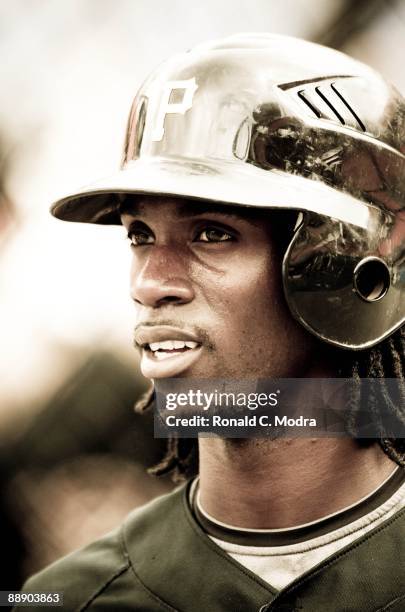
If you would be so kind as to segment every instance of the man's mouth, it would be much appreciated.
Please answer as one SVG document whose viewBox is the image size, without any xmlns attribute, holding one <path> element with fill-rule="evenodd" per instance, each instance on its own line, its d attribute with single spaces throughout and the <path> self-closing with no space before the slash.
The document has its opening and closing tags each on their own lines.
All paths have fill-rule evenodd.
<svg viewBox="0 0 405 612">
<path fill-rule="evenodd" d="M 195 349 L 199 346 L 198 342 L 193 341 L 171 340 L 167 340 L 162 342 L 153 342 L 144 346 L 145 350 L 153 353 L 153 357 L 158 360 L 166 359 L 180 353 L 184 353 L 191 349 Z"/>
<path fill-rule="evenodd" d="M 148 378 L 168 378 L 177 376 L 187 369 L 200 357 L 202 350 L 202 342 L 192 333 L 170 326 L 144 326 L 140 325 L 135 332 L 135 341 L 137 346 L 141 348 L 141 370 L 143 375 Z"/>
</svg>

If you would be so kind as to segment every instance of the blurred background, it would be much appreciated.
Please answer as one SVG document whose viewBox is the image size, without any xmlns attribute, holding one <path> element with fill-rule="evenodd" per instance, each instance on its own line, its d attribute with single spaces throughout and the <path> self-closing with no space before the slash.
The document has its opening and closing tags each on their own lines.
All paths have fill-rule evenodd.
<svg viewBox="0 0 405 612">
<path fill-rule="evenodd" d="M 389 0 L 206 0 L 200 3 L 183 0 L 5 0 L 0 5 L 0 327 L 0 531 L 7 552 L 0 590 L 18 589 L 25 577 L 57 558 L 109 531 L 133 508 L 171 488 L 170 482 L 150 478 L 144 470 L 158 461 L 163 451 L 162 441 L 154 440 L 151 418 L 133 414 L 133 403 L 148 384 L 139 374 L 132 339 L 133 314 L 128 289 L 130 251 L 122 228 L 67 224 L 54 220 L 48 213 L 49 204 L 59 196 L 113 172 L 119 164 L 127 116 L 133 96 L 147 74 L 168 56 L 205 40 L 243 31 L 266 31 L 297 36 L 338 48 L 375 67 L 405 94 L 405 0 Z"/>
</svg>

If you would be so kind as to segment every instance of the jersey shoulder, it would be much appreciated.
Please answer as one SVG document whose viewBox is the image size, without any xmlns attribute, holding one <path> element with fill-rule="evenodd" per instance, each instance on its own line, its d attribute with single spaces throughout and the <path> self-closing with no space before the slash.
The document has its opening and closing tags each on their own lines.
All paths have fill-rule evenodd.
<svg viewBox="0 0 405 612">
<path fill-rule="evenodd" d="M 66 556 L 47 567 L 27 580 L 22 590 L 26 593 L 48 592 L 55 593 L 60 593 L 63 600 L 63 605 L 57 609 L 62 610 L 85 610 L 89 603 L 102 591 L 127 572 L 129 563 L 122 546 L 121 528 L 120 528 L 85 547 Z M 31 606 L 30 610 L 35 610 L 36 606 Z M 24 605 L 21 610 L 28 610 Z M 19 606 L 15 610 L 20 610 Z"/>
<path fill-rule="evenodd" d="M 158 596 L 149 591 L 138 577 L 131 562 L 123 535 L 130 527 L 132 535 L 132 546 L 137 547 L 137 541 L 148 537 L 148 533 L 156 527 L 156 513 L 160 514 L 171 501 L 172 493 L 161 497 L 131 513 L 120 527 L 95 542 L 60 559 L 28 579 L 22 589 L 22 593 L 60 593 L 64 604 L 53 609 L 68 612 L 90 610 L 99 605 L 104 605 L 106 610 L 118 609 L 122 612 L 139 610 L 155 612 L 173 609 L 160 601 Z M 19 606 L 13 608 L 14 612 L 43 611 L 43 605 Z"/>
</svg>

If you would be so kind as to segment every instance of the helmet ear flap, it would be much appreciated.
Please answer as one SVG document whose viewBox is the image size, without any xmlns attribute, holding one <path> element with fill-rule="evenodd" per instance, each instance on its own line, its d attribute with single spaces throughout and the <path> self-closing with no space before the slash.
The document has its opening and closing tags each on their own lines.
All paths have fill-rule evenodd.
<svg viewBox="0 0 405 612">
<path fill-rule="evenodd" d="M 404 280 L 397 266 L 379 253 L 379 246 L 389 231 L 389 220 L 386 216 L 386 228 L 381 220 L 374 232 L 347 224 L 337 220 L 304 212 L 286 252 L 283 262 L 283 282 L 286 301 L 294 317 L 309 331 L 322 340 L 340 347 L 355 350 L 365 349 L 381 341 L 403 323 L 401 293 L 404 289 Z"/>
</svg>

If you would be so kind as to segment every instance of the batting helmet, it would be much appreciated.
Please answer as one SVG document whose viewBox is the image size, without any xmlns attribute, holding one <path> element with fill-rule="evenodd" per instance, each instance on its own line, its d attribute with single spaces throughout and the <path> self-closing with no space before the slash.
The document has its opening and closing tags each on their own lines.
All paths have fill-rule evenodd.
<svg viewBox="0 0 405 612">
<path fill-rule="evenodd" d="M 337 51 L 295 38 L 263 34 L 243 34 L 201 45 L 164 63 L 148 78 L 136 96 L 130 112 L 122 166 L 116 174 L 55 202 L 52 208 L 53 215 L 64 220 L 111 224 L 121 223 L 117 208 L 125 194 L 156 194 L 193 199 L 275 209 L 299 210 L 297 226 L 283 261 L 284 290 L 289 308 L 298 321 L 322 340 L 344 348 L 359 349 L 370 347 L 388 336 L 405 321 L 405 212 L 404 208 L 405 174 L 405 103 L 400 94 L 372 69 Z"/>
</svg>

